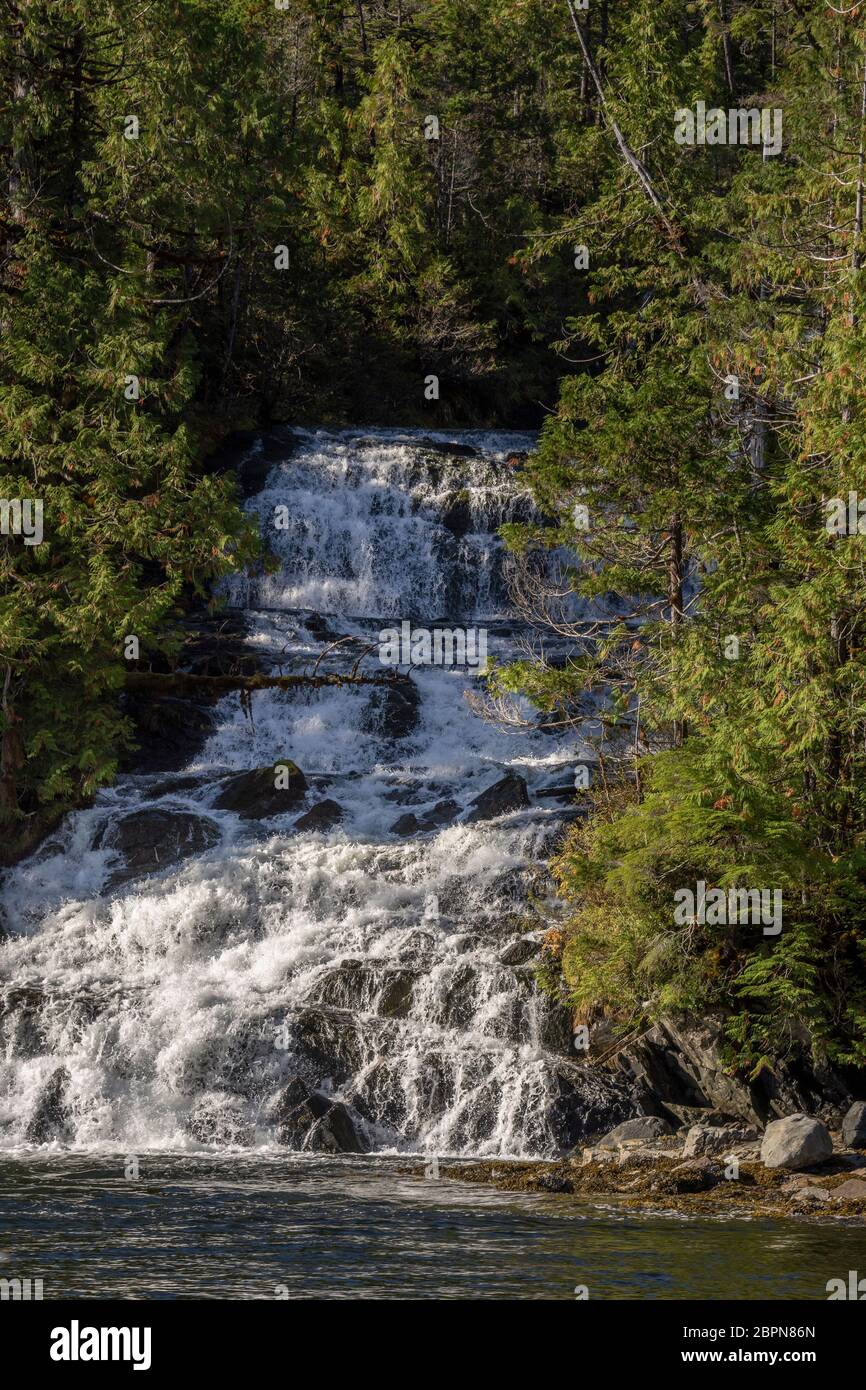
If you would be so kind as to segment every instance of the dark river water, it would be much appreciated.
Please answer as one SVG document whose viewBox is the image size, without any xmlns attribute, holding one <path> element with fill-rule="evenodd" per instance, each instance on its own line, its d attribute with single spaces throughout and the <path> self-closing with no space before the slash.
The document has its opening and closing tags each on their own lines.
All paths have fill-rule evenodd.
<svg viewBox="0 0 866 1390">
<path fill-rule="evenodd" d="M 480 1186 L 407 1175 L 405 1159 L 326 1159 L 296 1154 L 269 1158 L 140 1157 L 138 1178 L 125 1176 L 123 1155 L 43 1157 L 0 1161 L 0 1278 L 42 1278 L 45 1299 L 83 1298 L 168 1299 L 575 1299 L 575 1286 L 586 1285 L 591 1299 L 825 1300 L 827 1279 L 866 1269 L 866 1229 L 781 1221 L 728 1221 L 637 1215 L 564 1197 L 500 1193 Z"/>
</svg>

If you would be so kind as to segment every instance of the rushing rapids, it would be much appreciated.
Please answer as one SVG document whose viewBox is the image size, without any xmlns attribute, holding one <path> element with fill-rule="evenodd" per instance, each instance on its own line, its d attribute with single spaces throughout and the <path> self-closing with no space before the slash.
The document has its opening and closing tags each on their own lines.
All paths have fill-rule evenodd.
<svg viewBox="0 0 866 1390">
<path fill-rule="evenodd" d="M 548 1155 L 633 1112 L 626 1086 L 576 1059 L 566 1015 L 537 993 L 532 964 L 552 905 L 544 861 L 561 828 L 582 748 L 537 729 L 508 734 L 479 718 L 463 696 L 482 679 L 477 672 L 430 665 L 392 691 L 363 687 L 257 692 L 250 704 L 233 693 L 203 715 L 204 737 L 183 765 L 161 749 L 66 823 L 34 856 L 8 873 L 2 893 L 0 1147 L 39 1144 L 125 1150 L 270 1146 L 463 1154 Z M 491 659 L 507 657 L 520 633 L 507 608 L 497 527 L 531 506 L 507 457 L 532 445 L 525 436 L 295 431 L 281 447 L 257 445 L 241 463 L 250 498 L 281 565 L 229 585 L 251 668 L 277 673 L 378 667 L 379 630 L 445 622 L 483 627 Z M 226 795 L 229 775 L 291 759 L 301 769 L 303 786 L 264 816 Z M 521 794 L 474 815 L 470 802 L 502 780 Z"/>
</svg>

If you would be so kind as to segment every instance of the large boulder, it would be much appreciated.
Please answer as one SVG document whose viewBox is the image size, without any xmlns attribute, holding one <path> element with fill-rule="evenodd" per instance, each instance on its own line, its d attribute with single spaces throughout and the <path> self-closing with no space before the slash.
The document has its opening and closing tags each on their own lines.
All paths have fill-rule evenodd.
<svg viewBox="0 0 866 1390">
<path fill-rule="evenodd" d="M 134 812 L 107 826 L 98 837 L 97 847 L 111 849 L 123 857 L 124 863 L 111 873 L 107 886 L 112 887 L 140 876 L 162 870 L 212 847 L 220 838 L 219 827 L 212 819 L 189 812 L 156 808 Z"/>
<path fill-rule="evenodd" d="M 469 824 L 488 819 L 524 808 L 529 805 L 526 781 L 516 773 L 510 773 L 480 793 L 470 804 L 468 813 L 464 818 L 464 823 Z"/>
<path fill-rule="evenodd" d="M 308 787 L 307 779 L 294 762 L 285 758 L 271 766 L 259 768 L 233 775 L 225 780 L 214 804 L 216 808 L 232 811 L 243 819 L 258 819 L 276 816 L 296 808 L 303 799 Z"/>
<path fill-rule="evenodd" d="M 855 1149 L 866 1149 L 866 1102 L 858 1101 L 851 1105 L 844 1117 L 842 1127 L 842 1135 L 845 1147 Z"/>
<path fill-rule="evenodd" d="M 765 1132 L 760 1154 L 761 1160 L 766 1167 L 799 1170 L 818 1165 L 833 1156 L 833 1145 L 828 1129 L 821 1121 L 802 1113 L 785 1117 L 769 1124 Z"/>
<path fill-rule="evenodd" d="M 655 1116 L 638 1116 L 621 1123 L 603 1137 L 599 1142 L 599 1148 L 615 1148 L 624 1142 L 637 1140 L 652 1143 L 658 1139 L 671 1133 L 671 1126 L 665 1119 Z"/>
</svg>

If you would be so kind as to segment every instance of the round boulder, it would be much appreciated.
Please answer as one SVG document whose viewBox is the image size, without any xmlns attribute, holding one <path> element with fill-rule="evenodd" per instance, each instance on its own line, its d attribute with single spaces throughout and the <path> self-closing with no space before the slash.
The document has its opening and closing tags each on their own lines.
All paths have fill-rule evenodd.
<svg viewBox="0 0 866 1390">
<path fill-rule="evenodd" d="M 767 1127 L 763 1139 L 760 1156 L 765 1167 L 798 1170 L 818 1165 L 832 1157 L 833 1147 L 828 1128 L 820 1121 L 801 1112 L 772 1122 Z"/>
<path fill-rule="evenodd" d="M 650 1143 L 672 1132 L 670 1124 L 659 1116 L 638 1116 L 620 1124 L 601 1139 L 598 1146 L 604 1148 L 616 1148 L 619 1144 L 629 1141 L 642 1141 Z"/>
</svg>

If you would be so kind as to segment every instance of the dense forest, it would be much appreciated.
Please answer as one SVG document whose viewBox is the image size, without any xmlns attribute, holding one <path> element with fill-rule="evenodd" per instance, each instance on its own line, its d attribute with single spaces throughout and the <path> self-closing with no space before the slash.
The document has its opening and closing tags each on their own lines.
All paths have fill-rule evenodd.
<svg viewBox="0 0 866 1390">
<path fill-rule="evenodd" d="M 543 523 L 506 528 L 515 594 L 539 632 L 537 648 L 491 677 L 486 712 L 508 723 L 531 700 L 553 726 L 574 726 L 601 708 L 605 728 L 587 814 L 565 843 L 554 866 L 572 915 L 547 941 L 544 982 L 586 1017 L 613 1007 L 626 1027 L 653 1012 L 728 1007 L 735 1059 L 754 1068 L 807 1034 L 839 1062 L 866 1061 L 866 705 L 860 488 L 866 498 L 862 271 L 866 120 L 866 36 L 860 7 L 801 0 L 148 0 L 136 7 L 99 0 L 2 0 L 0 496 L 41 501 L 44 541 L 5 524 L 0 549 L 1 812 L 7 843 L 32 843 L 50 820 L 113 778 L 132 733 L 120 702 L 130 633 L 146 657 L 170 656 L 185 606 L 260 552 L 230 480 L 207 461 L 230 433 L 275 421 L 540 426 L 540 446 L 524 469 Z M 674 923 L 674 889 L 696 883 L 782 890 L 785 926 L 774 938 L 743 924 Z M 545 658 L 544 632 L 574 637 L 567 664 Z M 598 620 L 576 622 L 573 597 L 597 601 Z"/>
</svg>

